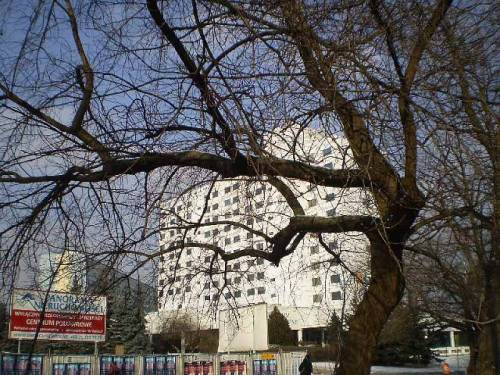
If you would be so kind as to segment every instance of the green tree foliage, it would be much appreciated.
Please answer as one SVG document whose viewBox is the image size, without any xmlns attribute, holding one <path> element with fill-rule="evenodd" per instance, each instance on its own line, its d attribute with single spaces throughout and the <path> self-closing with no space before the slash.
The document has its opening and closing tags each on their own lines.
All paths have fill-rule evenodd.
<svg viewBox="0 0 500 375">
<path fill-rule="evenodd" d="M 145 331 L 145 316 L 143 308 L 143 301 L 141 289 L 133 293 L 129 291 L 124 295 L 117 295 L 117 292 L 112 295 L 108 296 L 107 329 L 107 334 L 106 341 L 102 346 L 101 351 L 112 353 L 117 345 L 124 345 L 126 353 L 146 353 L 150 352 L 150 343 Z"/>
<path fill-rule="evenodd" d="M 277 345 L 294 345 L 294 336 L 293 332 L 290 327 L 289 323 L 286 317 L 275 307 L 274 308 L 269 317 L 268 321 L 268 325 L 269 343 Z"/>
<path fill-rule="evenodd" d="M 379 338 L 375 356 L 374 363 L 391 365 L 416 364 L 428 364 L 433 357 L 431 349 L 432 343 L 432 338 L 425 333 L 426 324 L 413 309 L 403 305 L 397 308 L 391 315 Z"/>
</svg>

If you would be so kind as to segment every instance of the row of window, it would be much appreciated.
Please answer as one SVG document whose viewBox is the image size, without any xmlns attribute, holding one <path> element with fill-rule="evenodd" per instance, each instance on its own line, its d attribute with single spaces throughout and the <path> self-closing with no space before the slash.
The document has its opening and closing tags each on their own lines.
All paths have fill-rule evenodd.
<svg viewBox="0 0 500 375">
<path fill-rule="evenodd" d="M 253 288 L 247 289 L 246 294 L 249 297 L 257 295 L 263 295 L 266 291 L 266 287 L 259 287 L 257 288 Z M 235 298 L 240 298 L 242 295 L 242 291 L 238 290 L 232 293 L 230 292 L 225 293 L 224 295 L 226 299 Z M 331 292 L 331 300 L 337 301 L 342 300 L 342 294 L 340 291 Z M 323 294 L 314 294 L 313 297 L 313 303 L 321 303 L 323 300 Z M 179 288 L 174 289 L 170 289 L 166 292 L 168 296 L 172 296 L 175 294 L 181 294 L 181 289 Z M 204 296 L 204 300 L 208 301 L 217 299 L 219 295 L 215 294 L 211 296 L 207 295 Z M 160 298 L 164 296 L 164 292 L 162 289 L 159 293 Z M 184 290 L 188 293 L 191 289 L 188 285 Z M 276 297 L 276 294 L 271 294 L 271 298 Z"/>
<path fill-rule="evenodd" d="M 328 246 L 330 250 L 334 250 L 338 248 L 338 242 L 337 240 L 333 240 L 328 243 Z M 319 245 L 314 245 L 310 247 L 310 253 L 311 255 L 318 254 L 319 252 Z"/>
<path fill-rule="evenodd" d="M 264 295 L 266 291 L 265 287 L 260 287 L 256 288 L 253 288 L 247 289 L 246 294 L 247 296 Z M 240 298 L 242 295 L 242 291 L 238 290 L 233 293 L 229 292 L 225 293 L 224 295 L 226 299 L 235 298 Z M 219 295 L 215 294 L 211 296 L 210 295 L 206 295 L 204 296 L 204 300 L 208 301 L 213 300 L 217 300 L 218 296 Z M 275 297 L 274 293 L 271 297 Z"/>
<path fill-rule="evenodd" d="M 335 301 L 336 300 L 342 300 L 342 294 L 340 291 L 336 291 L 331 293 L 331 299 Z M 321 303 L 323 300 L 323 294 L 317 294 L 313 295 L 313 303 Z"/>
<path fill-rule="evenodd" d="M 224 189 L 224 194 L 227 194 L 231 192 L 232 191 L 236 191 L 239 189 L 240 185 L 240 184 L 238 181 L 231 186 L 226 186 Z M 262 194 L 265 189 L 265 186 L 264 186 L 257 188 L 255 191 L 255 195 L 259 195 Z M 216 190 L 214 190 L 211 194 L 211 198 L 216 198 L 219 196 L 219 192 Z"/>
<path fill-rule="evenodd" d="M 335 274 L 330 276 L 330 282 L 333 283 L 340 283 L 340 276 L 339 274 Z M 321 277 L 316 277 L 312 278 L 312 286 L 320 286 L 322 283 Z"/>
</svg>

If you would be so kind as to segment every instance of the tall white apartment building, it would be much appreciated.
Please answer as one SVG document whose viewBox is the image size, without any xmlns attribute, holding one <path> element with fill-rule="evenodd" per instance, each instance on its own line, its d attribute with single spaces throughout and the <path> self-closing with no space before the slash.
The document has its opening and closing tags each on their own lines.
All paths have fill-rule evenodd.
<svg viewBox="0 0 500 375">
<path fill-rule="evenodd" d="M 261 258 L 244 257 L 225 263 L 211 249 L 187 244 L 214 244 L 228 253 L 247 248 L 264 250 L 270 247 L 269 239 L 288 224 L 292 211 L 281 194 L 265 177 L 259 178 L 244 178 L 210 181 L 203 183 L 164 203 L 160 247 L 163 252 L 159 266 L 158 297 L 160 312 L 183 311 L 196 314 L 211 322 L 209 326 L 216 327 L 216 314 L 218 310 L 264 302 L 271 305 L 279 305 L 282 310 L 293 308 L 307 315 L 321 312 L 322 318 L 314 319 L 307 317 L 308 325 L 325 325 L 325 318 L 335 311 L 339 316 L 348 309 L 354 297 L 363 287 L 361 280 L 367 276 L 367 240 L 362 233 L 324 234 L 306 234 L 293 253 L 286 257 L 276 266 Z M 322 133 L 310 130 L 302 131 L 295 127 L 269 136 L 265 148 L 274 155 L 282 158 L 306 161 L 313 165 L 329 168 L 344 168 L 353 164 L 345 140 L 328 137 Z M 361 189 L 330 188 L 295 180 L 283 180 L 291 188 L 308 216 L 329 216 L 367 213 L 371 201 Z M 173 245 L 185 244 L 182 248 L 172 249 Z M 320 245 L 320 237 L 329 250 Z M 300 322 L 295 324 L 299 329 Z"/>
</svg>

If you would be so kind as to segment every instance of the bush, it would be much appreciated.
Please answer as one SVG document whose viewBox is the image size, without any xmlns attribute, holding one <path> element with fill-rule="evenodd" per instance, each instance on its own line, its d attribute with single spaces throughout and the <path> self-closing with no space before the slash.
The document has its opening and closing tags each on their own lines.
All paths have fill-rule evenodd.
<svg viewBox="0 0 500 375">
<path fill-rule="evenodd" d="M 289 323 L 286 317 L 275 307 L 274 308 L 269 317 L 268 321 L 268 325 L 269 343 L 271 344 L 283 346 L 286 345 L 295 345 L 295 336 L 293 332 L 290 327 Z"/>
</svg>

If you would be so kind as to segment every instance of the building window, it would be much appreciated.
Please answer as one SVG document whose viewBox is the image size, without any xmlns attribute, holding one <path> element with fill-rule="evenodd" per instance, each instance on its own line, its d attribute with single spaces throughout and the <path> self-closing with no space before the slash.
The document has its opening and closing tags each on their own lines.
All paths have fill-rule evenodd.
<svg viewBox="0 0 500 375">
<path fill-rule="evenodd" d="M 224 232 L 229 232 L 231 229 L 231 225 L 225 225 L 224 228 Z"/>
<path fill-rule="evenodd" d="M 187 255 L 191 255 L 192 251 L 191 249 L 187 249 L 186 252 Z M 187 240 L 190 241 L 190 239 Z"/>
<path fill-rule="evenodd" d="M 258 294 L 261 295 L 265 293 L 265 287 L 259 287 L 257 290 Z"/>
<path fill-rule="evenodd" d="M 210 213 L 211 209 L 210 206 L 207 206 L 206 209 L 206 213 Z"/>
<path fill-rule="evenodd" d="M 333 163 L 330 162 L 330 163 L 325 164 L 324 167 L 330 169 L 334 168 L 333 167 Z"/>
<path fill-rule="evenodd" d="M 330 147 L 328 147 L 324 149 L 323 152 L 323 156 L 326 156 L 331 154 L 332 152 L 332 148 Z"/>
<path fill-rule="evenodd" d="M 310 199 L 312 200 L 308 200 L 308 207 L 313 207 L 317 205 L 317 199 Z"/>
<path fill-rule="evenodd" d="M 262 188 L 258 188 L 258 190 L 257 188 L 255 194 L 258 195 L 262 194 L 263 190 Z"/>
<path fill-rule="evenodd" d="M 233 197 L 233 201 L 232 199 L 233 204 L 236 203 L 240 202 L 239 201 L 239 197 L 235 196 L 237 197 Z"/>
<path fill-rule="evenodd" d="M 219 288 L 219 282 L 217 281 L 213 281 L 213 286 L 217 288 L 218 286 Z"/>
<path fill-rule="evenodd" d="M 338 241 L 336 240 L 332 241 L 331 240 L 328 244 L 329 249 L 332 250 L 337 249 L 338 247 Z"/>
<path fill-rule="evenodd" d="M 311 268 L 313 271 L 318 271 L 320 268 L 320 264 L 318 263 L 316 263 L 312 265 Z"/>
<path fill-rule="evenodd" d="M 204 289 L 209 289 L 210 287 L 210 282 L 205 282 L 204 287 Z"/>
<path fill-rule="evenodd" d="M 255 290 L 256 289 L 252 288 L 247 290 L 247 294 L 248 296 L 252 296 L 255 295 Z"/>
<path fill-rule="evenodd" d="M 335 275 L 331 275 L 330 279 L 331 283 L 340 283 L 340 275 L 338 274 L 333 274 Z"/>
<path fill-rule="evenodd" d="M 219 206 L 217 203 L 212 206 L 212 210 L 217 210 Z"/>
<path fill-rule="evenodd" d="M 239 263 L 235 263 L 233 266 L 233 270 L 239 270 L 240 268 L 240 264 Z"/>
<path fill-rule="evenodd" d="M 261 272 L 257 273 L 257 280 L 263 280 L 264 278 L 264 272 Z"/>
<path fill-rule="evenodd" d="M 319 278 L 313 278 L 312 281 L 312 286 L 317 286 L 321 285 L 321 278 L 317 277 Z"/>
<path fill-rule="evenodd" d="M 174 230 L 170 230 L 170 236 L 175 236 L 175 231 Z"/>
<path fill-rule="evenodd" d="M 320 294 L 315 294 L 317 295 L 313 295 L 313 303 L 321 303 L 322 301 L 322 295 Z"/>
<path fill-rule="evenodd" d="M 253 260 L 248 260 L 247 263 L 248 267 L 254 266 L 255 262 L 255 260 L 251 259 Z"/>
<path fill-rule="evenodd" d="M 206 296 L 204 296 L 204 298 L 206 301 L 210 301 L 210 296 L 208 295 Z"/>
<path fill-rule="evenodd" d="M 235 215 L 239 215 L 239 209 L 234 209 L 236 210 L 233 210 L 232 214 Z"/>
<path fill-rule="evenodd" d="M 164 279 L 160 279 L 159 281 L 159 285 L 162 286 L 164 285 Z"/>
<path fill-rule="evenodd" d="M 341 292 L 339 291 L 335 292 L 332 292 L 331 294 L 332 300 L 340 300 L 342 299 Z"/>
<path fill-rule="evenodd" d="M 256 206 L 257 209 L 265 207 L 264 206 L 264 202 L 258 202 L 257 201 Z"/>
<path fill-rule="evenodd" d="M 238 235 L 234 237 L 233 242 L 234 243 L 236 243 L 240 241 L 240 236 Z"/>
<path fill-rule="evenodd" d="M 237 285 L 241 283 L 241 277 L 238 277 L 234 278 L 234 284 Z"/>
<path fill-rule="evenodd" d="M 264 246 L 262 242 L 256 244 L 256 249 L 261 250 L 263 250 Z"/>
<path fill-rule="evenodd" d="M 247 232 L 246 237 L 248 239 L 252 239 L 253 235 L 253 233 L 251 232 Z"/>
<path fill-rule="evenodd" d="M 317 245 L 313 246 L 311 246 L 310 249 L 310 253 L 311 255 L 316 254 L 320 253 L 319 252 L 319 246 Z"/>
<path fill-rule="evenodd" d="M 335 208 L 331 208 L 333 209 L 330 209 L 326 211 L 326 215 L 329 217 L 331 217 L 335 216 L 336 212 Z"/>
<path fill-rule="evenodd" d="M 327 194 L 325 199 L 328 201 L 330 201 L 334 200 L 335 196 L 335 194 L 333 193 L 329 193 Z"/>
<path fill-rule="evenodd" d="M 168 294 L 167 292 L 168 295 L 173 295 L 174 293 L 173 289 L 168 290 Z"/>
<path fill-rule="evenodd" d="M 226 299 L 230 299 L 231 297 L 231 293 L 229 292 L 225 293 L 224 295 Z"/>
<path fill-rule="evenodd" d="M 230 245 L 231 243 L 231 238 L 225 238 L 224 242 L 225 244 L 226 245 Z"/>
<path fill-rule="evenodd" d="M 185 292 L 191 292 L 191 285 L 190 287 L 189 285 L 185 287 Z"/>
<path fill-rule="evenodd" d="M 240 183 L 235 183 L 233 186 L 233 190 L 235 190 L 239 189 L 240 185 Z"/>
<path fill-rule="evenodd" d="M 251 226 L 253 223 L 253 218 L 249 218 L 246 220 L 246 224 L 249 226 Z"/>
<path fill-rule="evenodd" d="M 172 254 L 169 254 L 169 258 L 170 260 L 174 259 L 175 254 L 174 253 L 170 253 Z"/>
<path fill-rule="evenodd" d="M 254 274 L 248 274 L 247 276 L 247 280 L 250 282 L 252 282 L 255 278 Z"/>
<path fill-rule="evenodd" d="M 224 199 L 224 205 L 227 206 L 231 205 L 231 200 L 230 199 L 226 199 L 225 201 Z"/>
<path fill-rule="evenodd" d="M 225 188 L 224 191 L 226 193 L 230 193 L 231 189 L 231 187 L 229 186 Z"/>
<path fill-rule="evenodd" d="M 216 190 L 212 192 L 212 198 L 214 198 L 218 197 L 218 191 Z"/>
<path fill-rule="evenodd" d="M 241 291 L 237 290 L 239 291 L 237 291 L 234 293 L 234 297 L 237 298 L 241 297 Z"/>
<path fill-rule="evenodd" d="M 256 262 L 258 266 L 259 265 L 265 264 L 264 263 L 264 259 L 262 258 L 257 258 Z"/>
<path fill-rule="evenodd" d="M 211 257 L 210 256 L 206 256 L 204 260 L 206 264 L 207 263 L 210 263 L 211 259 Z"/>
<path fill-rule="evenodd" d="M 210 231 L 208 231 L 204 233 L 204 236 L 205 238 L 209 238 L 211 234 Z"/>
</svg>

